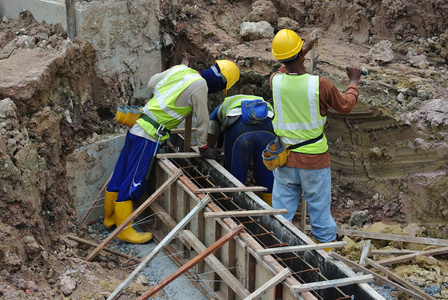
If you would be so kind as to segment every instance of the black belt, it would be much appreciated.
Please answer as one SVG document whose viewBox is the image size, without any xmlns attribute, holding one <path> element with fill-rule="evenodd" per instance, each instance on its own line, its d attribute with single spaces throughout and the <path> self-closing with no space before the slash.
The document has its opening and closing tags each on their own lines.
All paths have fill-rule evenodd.
<svg viewBox="0 0 448 300">
<path fill-rule="evenodd" d="M 323 138 L 323 133 L 317 137 L 303 142 L 297 144 L 291 145 L 287 148 L 290 149 L 294 149 L 310 144 L 314 143 L 318 141 Z"/>
<path fill-rule="evenodd" d="M 145 114 L 143 113 L 140 118 L 141 118 L 145 121 L 151 124 L 157 131 L 159 127 L 160 129 L 160 125 L 155 121 Z M 165 129 L 162 132 L 164 137 L 168 132 L 169 135 L 170 131 Z"/>
</svg>

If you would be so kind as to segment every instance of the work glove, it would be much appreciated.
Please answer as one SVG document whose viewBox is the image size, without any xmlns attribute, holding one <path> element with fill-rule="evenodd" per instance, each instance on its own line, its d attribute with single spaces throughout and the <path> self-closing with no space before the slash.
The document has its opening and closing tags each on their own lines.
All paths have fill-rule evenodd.
<svg viewBox="0 0 448 300">
<path fill-rule="evenodd" d="M 205 158 L 209 159 L 213 159 L 216 160 L 217 156 L 221 154 L 221 152 L 219 149 L 211 148 L 207 147 L 209 146 L 204 146 L 206 147 L 199 148 L 200 155 Z"/>
</svg>

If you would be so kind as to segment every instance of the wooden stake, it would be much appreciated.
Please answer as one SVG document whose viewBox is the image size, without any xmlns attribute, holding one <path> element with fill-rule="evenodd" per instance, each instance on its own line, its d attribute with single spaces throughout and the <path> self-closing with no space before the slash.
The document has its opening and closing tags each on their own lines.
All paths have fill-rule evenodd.
<svg viewBox="0 0 448 300">
<path fill-rule="evenodd" d="M 230 192 L 248 192 L 263 191 L 267 191 L 266 187 L 257 186 L 249 187 L 244 186 L 240 187 L 229 187 L 219 188 L 221 187 L 209 188 L 199 189 L 195 190 L 195 193 L 211 193 Z"/>
<path fill-rule="evenodd" d="M 105 247 L 124 229 L 130 225 L 136 217 L 142 213 L 152 202 L 156 200 L 159 195 L 163 193 L 165 189 L 173 183 L 179 176 L 183 174 L 182 170 L 179 169 L 162 185 L 137 209 L 121 224 L 95 249 L 94 249 L 85 260 L 90 261 Z"/>
<path fill-rule="evenodd" d="M 365 258 L 366 263 L 370 265 L 380 271 L 384 273 L 390 278 L 396 282 L 402 285 L 408 289 L 411 290 L 419 295 L 423 298 L 429 300 L 434 300 L 436 299 L 426 293 L 418 287 L 411 284 L 386 268 L 380 265 L 372 260 L 368 258 Z"/>
<path fill-rule="evenodd" d="M 182 220 L 156 247 L 151 252 L 128 277 L 107 299 L 108 300 L 116 299 L 119 293 L 129 285 L 134 277 L 142 271 L 156 256 L 162 249 L 174 239 L 177 235 L 191 220 L 200 210 L 204 208 L 211 199 L 208 194 L 204 199 L 195 206 Z"/>
<path fill-rule="evenodd" d="M 291 270 L 287 268 L 285 268 L 285 269 L 276 275 L 256 290 L 250 295 L 247 297 L 243 299 L 245 300 L 253 300 L 261 298 L 269 290 L 278 284 L 291 275 Z"/>
<path fill-rule="evenodd" d="M 343 241 L 337 241 L 339 242 L 334 242 L 324 243 L 312 245 L 305 245 L 295 246 L 281 247 L 257 250 L 257 253 L 261 255 L 265 255 L 283 253 L 302 251 L 319 250 L 327 248 L 343 247 L 343 246 L 347 245 L 347 243 Z"/>
<path fill-rule="evenodd" d="M 360 264 L 363 264 L 366 257 L 368 257 L 370 251 L 371 241 L 372 240 L 364 240 L 363 248 L 360 259 Z"/>
<path fill-rule="evenodd" d="M 382 282 L 387 284 L 392 287 L 403 292 L 417 300 L 423 300 L 425 299 L 412 291 L 409 290 L 380 275 L 355 263 L 348 259 L 332 251 L 330 251 L 329 255 L 334 258 L 342 262 L 356 270 L 359 271 L 363 272 L 365 274 L 371 274 L 376 279 Z"/>
<path fill-rule="evenodd" d="M 186 117 L 185 122 L 184 143 L 184 152 L 190 152 L 191 147 L 192 125 L 192 115 L 191 113 Z"/>
<path fill-rule="evenodd" d="M 103 194 L 113 174 L 112 172 L 111 174 L 102 187 L 95 197 L 93 202 L 91 203 L 89 207 L 84 213 L 79 222 L 79 223 L 83 224 L 87 218 L 90 214 L 94 207 L 98 204 L 99 200 Z"/>
<path fill-rule="evenodd" d="M 345 278 L 332 280 L 322 281 L 304 284 L 299 285 L 291 286 L 291 291 L 297 293 L 307 291 L 324 289 L 349 285 L 354 284 L 370 282 L 374 280 L 373 275 L 364 275 L 362 276 L 351 277 Z"/>
<path fill-rule="evenodd" d="M 216 218 L 237 217 L 259 216 L 269 215 L 284 214 L 288 213 L 287 209 L 267 209 L 265 210 L 257 210 L 237 211 L 215 212 L 208 212 L 204 213 L 204 217 L 207 218 Z"/>
<path fill-rule="evenodd" d="M 160 283 L 153 287 L 147 292 L 136 300 L 143 300 L 147 299 L 156 293 L 171 282 L 180 276 L 185 272 L 203 260 L 209 255 L 218 249 L 229 240 L 233 238 L 237 235 L 243 230 L 244 226 L 242 225 L 238 225 L 232 229 L 225 235 L 201 253 L 171 275 L 164 279 Z"/>
<path fill-rule="evenodd" d="M 66 8 L 66 13 L 67 29 L 67 33 L 68 37 L 73 41 L 76 36 L 76 27 L 75 8 L 75 0 L 65 0 Z"/>
</svg>

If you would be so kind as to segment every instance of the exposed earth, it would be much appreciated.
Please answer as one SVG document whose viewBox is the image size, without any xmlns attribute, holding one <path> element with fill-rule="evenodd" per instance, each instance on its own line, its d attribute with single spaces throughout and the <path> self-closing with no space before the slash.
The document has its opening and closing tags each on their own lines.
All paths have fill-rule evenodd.
<svg viewBox="0 0 448 300">
<path fill-rule="evenodd" d="M 280 66 L 271 56 L 271 39 L 280 28 L 290 28 L 306 38 L 315 30 L 320 39 L 314 51 L 323 62 L 316 65 L 316 74 L 330 78 L 342 92 L 349 83 L 344 68 L 352 64 L 362 66 L 369 74 L 361 79 L 359 103 L 349 117 L 330 113 L 326 130 L 332 158 L 333 205 L 332 212 L 339 226 L 370 231 L 448 239 L 448 24 L 448 3 L 442 0 L 416 1 L 244 1 L 202 0 L 196 1 L 161 1 L 157 13 L 160 30 L 163 69 L 182 62 L 198 69 L 205 69 L 216 59 L 232 59 L 240 66 L 241 78 L 228 94 L 256 94 L 272 102 L 268 76 Z M 135 96 L 135 84 L 127 76 L 139 69 L 131 66 L 123 72 L 104 71 L 100 66 L 105 55 L 104 49 L 96 48 L 88 38 L 69 39 L 62 26 L 36 22 L 30 12 L 23 11 L 15 20 L 0 16 L 0 127 L 0 264 L 0 299 L 105 299 L 128 275 L 130 271 L 117 267 L 123 259 L 102 252 L 93 263 L 84 260 L 91 248 L 66 238 L 71 233 L 86 239 L 92 239 L 88 226 L 77 222 L 77 216 L 66 168 L 67 159 L 74 150 L 100 137 L 125 132 L 113 119 L 118 105 L 127 104 L 144 105 L 146 98 Z M 391 270 L 423 288 L 432 288 L 435 299 L 448 299 L 448 264 L 445 256 L 420 257 L 409 263 L 394 265 Z M 144 16 L 154 8 L 143 1 L 114 1 L 127 3 L 128 13 L 136 14 L 131 30 L 142 33 L 147 21 Z M 358 262 L 363 241 L 341 237 L 350 243 L 338 252 Z M 403 248 L 421 250 L 431 247 L 379 241 L 372 243 L 375 249 Z M 130 290 L 119 299 L 134 299 L 149 289 L 142 283 L 133 283 Z M 210 112 L 223 98 L 223 94 L 209 99 Z M 401 300 L 405 296 L 394 294 Z"/>
</svg>

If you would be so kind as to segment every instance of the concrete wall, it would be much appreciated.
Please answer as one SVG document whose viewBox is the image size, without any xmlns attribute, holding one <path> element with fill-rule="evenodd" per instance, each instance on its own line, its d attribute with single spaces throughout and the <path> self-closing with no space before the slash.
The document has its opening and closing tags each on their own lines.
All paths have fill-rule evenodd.
<svg viewBox="0 0 448 300">
<path fill-rule="evenodd" d="M 128 86 L 127 90 L 132 91 L 132 97 L 146 99 L 149 95 L 146 85 L 152 75 L 161 70 L 161 41 L 157 16 L 158 0 L 137 0 L 133 1 L 119 0 L 105 0 L 97 1 L 83 1 L 75 3 L 75 14 L 76 36 L 87 40 L 92 43 L 97 50 L 98 58 L 98 72 L 104 74 L 118 74 L 124 84 Z M 65 0 L 50 1 L 46 0 L 0 0 L 0 17 L 6 16 L 11 19 L 17 18 L 20 10 L 29 10 L 38 22 L 44 21 L 50 24 L 60 23 L 67 30 Z"/>
<path fill-rule="evenodd" d="M 5 16 L 10 19 L 14 19 L 17 18 L 21 10 L 27 10 L 31 12 L 36 20 L 39 22 L 45 21 L 47 23 L 52 24 L 61 23 L 65 30 L 67 27 L 66 17 L 65 0 L 56 0 L 52 1 L 48 0 L 0 0 L 0 17 L 2 18 Z"/>
<path fill-rule="evenodd" d="M 77 212 L 78 220 L 82 217 L 86 210 L 90 208 L 95 197 L 101 189 L 104 184 L 109 178 L 113 171 L 117 160 L 123 146 L 125 138 L 125 134 L 114 136 L 109 138 L 105 137 L 100 140 L 93 141 L 88 146 L 76 149 L 67 159 L 66 167 L 67 173 L 67 177 L 70 181 L 69 186 L 70 191 L 74 199 Z M 94 208 L 86 222 L 96 219 L 103 214 L 104 194 L 101 194 L 100 200 Z"/>
</svg>

